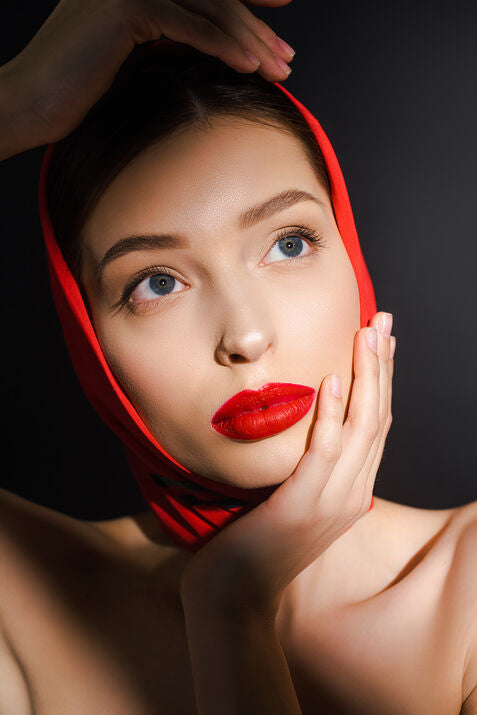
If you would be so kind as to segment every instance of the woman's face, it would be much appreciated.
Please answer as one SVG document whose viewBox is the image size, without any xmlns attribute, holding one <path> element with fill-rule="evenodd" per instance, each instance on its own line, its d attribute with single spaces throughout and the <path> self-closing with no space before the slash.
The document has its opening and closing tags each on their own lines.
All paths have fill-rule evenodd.
<svg viewBox="0 0 477 715">
<path fill-rule="evenodd" d="M 84 227 L 84 283 L 96 332 L 109 365 L 155 438 L 167 452 L 183 466 L 209 479 L 246 488 L 279 484 L 292 473 L 307 447 L 315 418 L 318 393 L 323 378 L 333 371 L 341 375 L 345 405 L 352 380 L 353 341 L 360 324 L 359 294 L 354 272 L 339 233 L 326 191 L 318 181 L 299 140 L 275 128 L 216 118 L 208 130 L 185 129 L 140 153 L 111 183 Z M 224 402 L 243 389 L 257 389 L 267 382 L 292 382 L 316 388 L 314 405 L 300 421 L 276 435 L 253 441 L 234 440 L 218 433 L 211 425 L 211 417 Z M 317 201 L 303 198 L 278 210 L 278 204 L 252 214 L 250 209 L 285 191 L 309 192 Z M 177 246 L 166 240 L 130 240 L 114 253 L 110 250 L 124 238 L 159 234 L 176 237 Z M 296 231 L 302 225 L 322 239 L 315 245 Z M 129 286 L 134 285 L 123 305 L 120 300 Z M 247 221 L 238 218 L 249 211 Z"/>
</svg>

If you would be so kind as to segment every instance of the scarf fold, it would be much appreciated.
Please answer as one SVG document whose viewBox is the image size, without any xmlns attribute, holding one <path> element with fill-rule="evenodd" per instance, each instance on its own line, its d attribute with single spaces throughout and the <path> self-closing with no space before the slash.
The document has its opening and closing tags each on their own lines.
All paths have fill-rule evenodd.
<svg viewBox="0 0 477 715">
<path fill-rule="evenodd" d="M 156 440 L 115 378 L 103 354 L 78 286 L 59 248 L 49 215 L 46 188 L 48 170 L 56 143 L 47 146 L 42 162 L 39 181 L 39 204 L 40 220 L 45 243 L 52 294 L 72 363 L 83 390 L 97 412 L 123 443 L 128 463 L 144 498 L 165 533 L 177 544 L 193 552 L 197 551 L 225 526 L 268 498 L 278 485 L 261 488 L 246 489 L 216 482 L 188 470 L 167 453 Z M 344 179 L 335 153 L 319 122 L 302 103 L 278 82 L 273 82 L 298 109 L 309 125 L 323 154 L 331 185 L 332 203 L 339 231 L 355 274 L 359 291 L 361 328 L 367 326 L 377 310 L 373 286 L 363 257 Z M 158 40 L 148 46 L 150 53 L 162 40 Z"/>
</svg>

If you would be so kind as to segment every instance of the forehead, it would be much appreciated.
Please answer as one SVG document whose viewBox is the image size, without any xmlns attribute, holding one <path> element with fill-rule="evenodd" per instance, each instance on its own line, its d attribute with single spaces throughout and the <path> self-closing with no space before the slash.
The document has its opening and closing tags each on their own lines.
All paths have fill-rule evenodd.
<svg viewBox="0 0 477 715">
<path fill-rule="evenodd" d="M 102 196 L 84 227 L 84 239 L 100 236 L 107 243 L 109 238 L 117 237 L 118 229 L 124 234 L 129 231 L 154 231 L 158 228 L 185 232 L 206 227 L 208 231 L 221 228 L 252 204 L 290 187 L 307 190 L 316 195 L 329 207 L 329 198 L 317 178 L 300 140 L 293 135 L 274 127 L 238 121 L 234 118 L 215 118 L 207 129 L 184 127 L 175 134 L 147 148 L 119 173 Z"/>
</svg>

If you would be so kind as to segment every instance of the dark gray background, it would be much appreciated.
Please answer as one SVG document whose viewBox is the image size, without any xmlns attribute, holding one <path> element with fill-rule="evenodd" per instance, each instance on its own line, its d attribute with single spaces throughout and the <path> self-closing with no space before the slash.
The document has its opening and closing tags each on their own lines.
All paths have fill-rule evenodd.
<svg viewBox="0 0 477 715">
<path fill-rule="evenodd" d="M 318 117 L 334 146 L 346 180 L 364 254 L 375 288 L 378 310 L 392 311 L 397 342 L 393 394 L 393 422 L 374 491 L 380 497 L 419 507 L 448 508 L 477 499 L 474 405 L 477 389 L 474 306 L 477 298 L 476 261 L 477 66 L 477 6 L 470 2 L 331 2 L 293 0 L 289 6 L 271 10 L 249 7 L 297 50 L 292 73 L 284 85 Z M 3 256 L 2 266 L 4 359 L 2 401 L 5 418 L 2 479 L 0 485 L 34 501 L 81 518 L 109 518 L 146 508 L 124 459 L 120 442 L 104 425 L 84 397 L 70 364 L 51 297 L 37 208 L 37 185 L 43 147 L 9 159 L 0 165 Z M 3 3 L 0 30 L 0 65 L 12 58 L 27 44 L 57 3 L 17 0 Z"/>
</svg>

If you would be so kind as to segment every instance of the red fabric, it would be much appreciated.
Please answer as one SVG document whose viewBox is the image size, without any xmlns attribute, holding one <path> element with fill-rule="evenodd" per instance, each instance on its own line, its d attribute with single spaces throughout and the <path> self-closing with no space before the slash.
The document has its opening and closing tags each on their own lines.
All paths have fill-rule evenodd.
<svg viewBox="0 0 477 715">
<path fill-rule="evenodd" d="M 97 412 L 122 441 L 130 467 L 146 501 L 156 516 L 163 530 L 178 544 L 191 551 L 196 551 L 229 523 L 242 515 L 267 498 L 278 486 L 253 489 L 244 489 L 223 484 L 210 480 L 185 468 L 163 449 L 155 439 L 114 377 L 102 352 L 77 284 L 64 259 L 55 238 L 47 207 L 46 178 L 55 144 L 49 144 L 45 152 L 39 178 L 39 207 L 41 224 L 46 248 L 52 292 L 67 346 L 78 378 L 88 398 Z M 361 251 L 348 194 L 339 164 L 332 147 L 317 119 L 285 88 L 275 81 L 276 86 L 295 104 L 310 126 L 323 153 L 331 183 L 332 201 L 339 231 L 355 273 L 360 295 L 361 327 L 366 327 L 376 311 L 374 289 Z"/>
</svg>

